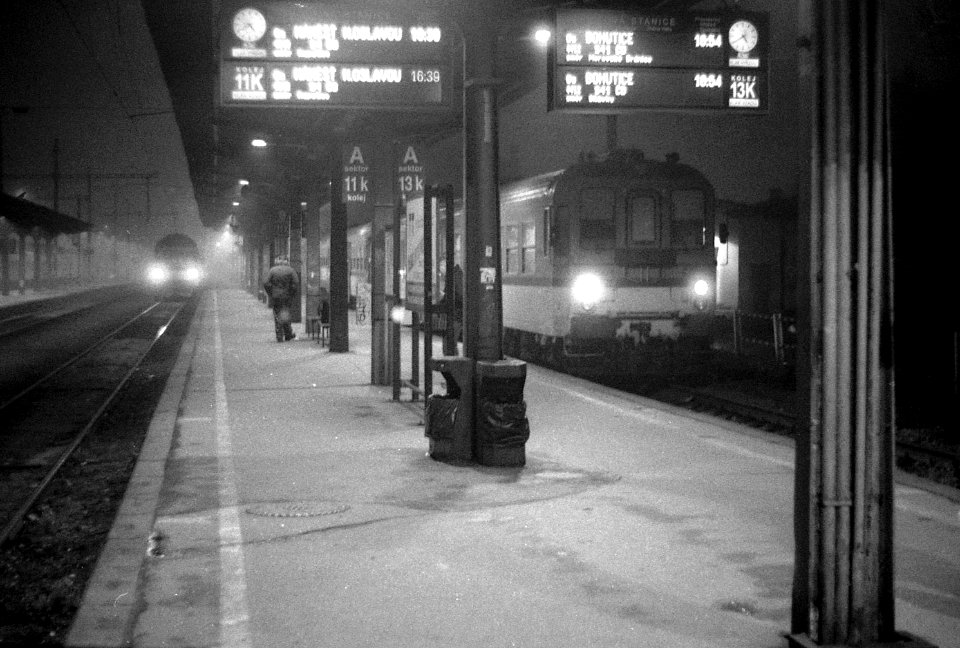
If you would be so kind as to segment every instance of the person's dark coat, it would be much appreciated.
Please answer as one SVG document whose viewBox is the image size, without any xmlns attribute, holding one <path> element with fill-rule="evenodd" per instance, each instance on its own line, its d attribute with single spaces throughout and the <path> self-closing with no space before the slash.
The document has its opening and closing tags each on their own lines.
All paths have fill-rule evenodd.
<svg viewBox="0 0 960 648">
<path fill-rule="evenodd" d="M 296 272 L 287 262 L 280 262 L 270 268 L 267 278 L 264 284 L 264 290 L 270 296 L 273 306 L 289 305 L 298 294 L 299 280 Z"/>
</svg>

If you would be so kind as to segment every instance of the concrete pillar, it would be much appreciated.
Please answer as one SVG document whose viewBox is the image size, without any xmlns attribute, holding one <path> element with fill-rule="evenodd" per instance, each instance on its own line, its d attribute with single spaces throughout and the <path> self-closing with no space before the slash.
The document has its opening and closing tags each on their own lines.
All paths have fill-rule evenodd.
<svg viewBox="0 0 960 648">
<path fill-rule="evenodd" d="M 798 357 L 800 430 L 795 475 L 795 563 L 791 647 L 903 645 L 894 629 L 893 544 L 893 463 L 895 426 L 893 404 L 893 263 L 889 193 L 889 121 L 884 38 L 884 3 L 865 0 L 837 3 L 826 0 L 802 0 L 799 4 L 801 105 L 810 111 L 803 121 L 809 124 L 809 176 L 801 184 L 810 190 L 801 203 L 801 237 L 807 268 L 798 275 L 802 282 L 800 351 Z"/>
</svg>

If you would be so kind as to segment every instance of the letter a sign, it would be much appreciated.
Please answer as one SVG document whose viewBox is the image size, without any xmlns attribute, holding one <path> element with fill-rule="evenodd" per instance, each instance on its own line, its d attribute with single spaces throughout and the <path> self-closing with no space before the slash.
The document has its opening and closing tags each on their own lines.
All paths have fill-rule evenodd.
<svg viewBox="0 0 960 648">
<path fill-rule="evenodd" d="M 366 163 L 360 145 L 347 146 L 343 151 L 344 153 L 342 199 L 345 204 L 358 203 L 364 204 L 368 202 L 368 197 L 370 189 L 370 167 Z"/>
<path fill-rule="evenodd" d="M 402 194 L 408 194 L 424 191 L 424 167 L 421 163 L 415 150 L 411 144 L 405 147 L 401 147 L 402 155 L 397 168 L 397 173 L 398 191 Z"/>
</svg>

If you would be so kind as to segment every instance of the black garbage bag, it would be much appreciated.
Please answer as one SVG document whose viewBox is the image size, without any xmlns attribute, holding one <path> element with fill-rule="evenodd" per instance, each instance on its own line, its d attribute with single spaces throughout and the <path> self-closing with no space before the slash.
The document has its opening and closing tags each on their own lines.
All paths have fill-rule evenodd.
<svg viewBox="0 0 960 648">
<path fill-rule="evenodd" d="M 458 398 L 453 398 L 436 395 L 430 395 L 427 399 L 425 406 L 425 436 L 434 439 L 448 439 L 453 438 L 454 426 L 460 401 Z"/>
<path fill-rule="evenodd" d="M 526 403 L 501 403 L 482 399 L 479 404 L 477 427 L 477 437 L 480 444 L 487 447 L 506 448 L 523 447 L 530 435 L 528 420 L 526 416 Z"/>
</svg>

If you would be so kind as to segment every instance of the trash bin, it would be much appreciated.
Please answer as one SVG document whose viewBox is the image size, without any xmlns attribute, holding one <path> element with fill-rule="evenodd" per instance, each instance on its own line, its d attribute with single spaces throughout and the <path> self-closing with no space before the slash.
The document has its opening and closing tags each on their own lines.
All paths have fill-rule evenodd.
<svg viewBox="0 0 960 648">
<path fill-rule="evenodd" d="M 526 363 L 518 360 L 506 359 L 498 361 L 478 361 L 476 368 L 476 382 L 477 416 L 474 454 L 479 464 L 491 466 L 525 466 L 525 444 L 529 436 L 529 424 L 526 414 L 526 405 L 523 399 L 523 390 L 526 373 Z"/>
<path fill-rule="evenodd" d="M 430 359 L 430 370 L 441 372 L 446 382 L 446 395 L 430 395 L 425 404 L 425 435 L 429 440 L 429 455 L 436 460 L 451 460 L 468 461 L 472 460 L 473 359 L 457 356 L 440 356 Z"/>
</svg>

